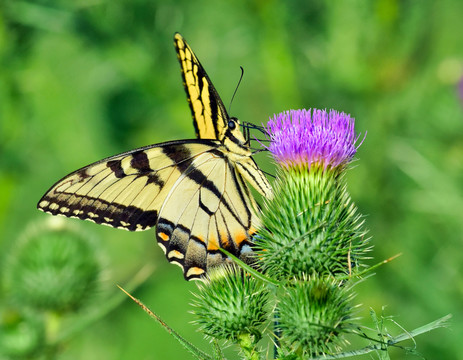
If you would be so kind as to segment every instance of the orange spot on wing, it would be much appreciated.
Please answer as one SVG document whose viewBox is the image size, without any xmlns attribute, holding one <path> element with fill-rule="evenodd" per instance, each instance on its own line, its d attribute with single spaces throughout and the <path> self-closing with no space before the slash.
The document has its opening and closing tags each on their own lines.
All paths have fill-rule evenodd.
<svg viewBox="0 0 463 360">
<path fill-rule="evenodd" d="M 201 242 L 205 244 L 206 243 L 205 239 L 201 236 L 196 236 L 197 239 Z"/>
<path fill-rule="evenodd" d="M 220 232 L 220 238 L 222 247 L 227 248 L 229 247 L 229 240 L 227 234 L 223 232 Z"/>
<path fill-rule="evenodd" d="M 238 231 L 240 232 L 236 232 L 233 238 L 234 242 L 235 241 L 238 246 L 241 245 L 242 242 L 248 239 L 248 234 L 244 231 Z"/>
<path fill-rule="evenodd" d="M 197 267 L 193 267 L 189 268 L 186 274 L 187 277 L 195 276 L 199 276 L 205 273 L 205 270 L 201 268 Z"/>
<path fill-rule="evenodd" d="M 158 234 L 161 239 L 165 241 L 169 240 L 169 236 L 165 233 L 163 232 L 159 232 Z"/>
<path fill-rule="evenodd" d="M 174 250 L 170 251 L 168 255 L 169 259 L 175 258 L 178 259 L 182 259 L 184 258 L 184 254 L 177 250 Z"/>
<path fill-rule="evenodd" d="M 217 244 L 217 239 L 213 238 L 210 238 L 208 241 L 207 250 L 210 251 L 218 250 L 219 246 L 218 242 Z"/>
</svg>

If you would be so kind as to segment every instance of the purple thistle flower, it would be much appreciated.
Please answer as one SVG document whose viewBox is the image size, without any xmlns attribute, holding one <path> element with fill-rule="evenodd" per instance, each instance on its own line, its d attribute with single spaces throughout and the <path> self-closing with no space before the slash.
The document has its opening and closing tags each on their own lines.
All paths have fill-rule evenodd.
<svg viewBox="0 0 463 360">
<path fill-rule="evenodd" d="M 354 119 L 350 115 L 332 110 L 328 113 L 324 110 L 308 109 L 287 111 L 276 115 L 267 123 L 266 130 L 270 138 L 270 144 L 268 148 L 277 162 L 281 165 L 288 167 L 304 165 L 309 167 L 313 164 L 318 164 L 324 168 L 343 166 L 351 161 L 361 143 L 356 146 L 359 136 L 356 135 L 354 128 Z"/>
</svg>

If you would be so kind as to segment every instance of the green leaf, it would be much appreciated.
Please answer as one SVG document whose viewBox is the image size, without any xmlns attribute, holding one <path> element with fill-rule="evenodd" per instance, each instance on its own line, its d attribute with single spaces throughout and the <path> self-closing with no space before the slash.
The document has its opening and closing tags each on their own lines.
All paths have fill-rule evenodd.
<svg viewBox="0 0 463 360">
<path fill-rule="evenodd" d="M 401 334 L 397 336 L 392 338 L 386 342 L 379 342 L 374 345 L 370 345 L 361 349 L 339 353 L 334 355 L 327 355 L 311 358 L 311 360 L 323 360 L 338 359 L 361 355 L 363 355 L 375 351 L 382 350 L 387 356 L 387 347 L 394 346 L 403 341 L 407 340 L 412 339 L 417 336 L 430 331 L 440 328 L 448 326 L 448 320 L 452 317 L 451 313 L 445 316 L 425 325 L 411 331 L 406 331 Z"/>
</svg>

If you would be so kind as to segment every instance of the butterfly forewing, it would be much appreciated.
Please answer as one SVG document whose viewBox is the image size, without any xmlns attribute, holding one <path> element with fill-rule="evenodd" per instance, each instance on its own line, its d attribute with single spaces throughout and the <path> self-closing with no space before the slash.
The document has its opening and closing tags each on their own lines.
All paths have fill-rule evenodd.
<svg viewBox="0 0 463 360">
<path fill-rule="evenodd" d="M 222 140 L 225 136 L 226 129 L 228 125 L 228 116 L 224 106 L 216 90 L 203 67 L 188 44 L 179 33 L 174 35 L 174 42 L 181 67 L 181 71 L 185 89 L 190 107 L 197 137 L 203 139 L 211 139 Z"/>
<path fill-rule="evenodd" d="M 74 172 L 64 178 L 57 183 L 43 196 L 38 205 L 39 209 L 52 214 L 89 220 L 101 224 L 133 231 L 146 229 L 156 225 L 158 211 L 170 190 L 181 175 L 184 164 L 200 154 L 210 150 L 214 143 L 199 143 L 194 140 L 190 142 L 172 142 L 139 149 L 97 162 Z M 170 158 L 167 154 L 174 153 L 179 149 L 189 148 L 187 153 L 184 149 L 177 159 Z"/>
</svg>

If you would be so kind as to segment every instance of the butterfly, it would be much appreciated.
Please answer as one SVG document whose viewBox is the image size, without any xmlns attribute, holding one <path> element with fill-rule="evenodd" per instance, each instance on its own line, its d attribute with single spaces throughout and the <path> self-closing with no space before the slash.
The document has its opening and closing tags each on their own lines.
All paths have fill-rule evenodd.
<svg viewBox="0 0 463 360">
<path fill-rule="evenodd" d="M 270 184 L 252 157 L 252 152 L 240 128 L 239 119 L 228 115 L 220 97 L 200 62 L 183 37 L 176 32 L 174 41 L 196 133 L 196 139 L 170 141 L 143 147 L 103 159 L 73 172 L 61 179 L 48 190 L 38 203 L 38 209 L 51 214 L 86 220 L 101 224 L 132 231 L 142 231 L 156 226 L 156 238 L 168 261 L 181 266 L 186 280 L 197 279 L 207 273 L 208 268 L 232 261 L 218 249 L 223 248 L 248 263 L 252 257 L 251 238 L 259 225 L 258 206 L 251 193 L 248 182 L 263 196 L 270 197 L 272 192 Z"/>
</svg>

